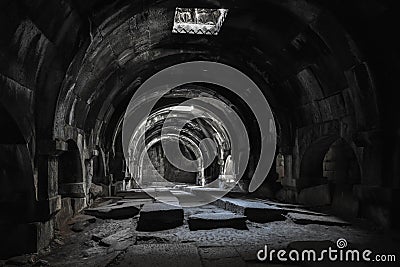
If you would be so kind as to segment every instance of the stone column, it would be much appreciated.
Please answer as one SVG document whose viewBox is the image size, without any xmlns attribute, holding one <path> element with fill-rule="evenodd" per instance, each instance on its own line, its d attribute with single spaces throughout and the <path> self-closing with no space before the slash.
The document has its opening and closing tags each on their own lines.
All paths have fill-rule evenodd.
<svg viewBox="0 0 400 267">
<path fill-rule="evenodd" d="M 17 225 L 15 235 L 23 235 L 22 240 L 15 236 L 14 239 L 18 240 L 19 244 L 23 245 L 23 253 L 35 252 L 48 246 L 53 238 L 54 236 L 54 216 L 61 208 L 61 198 L 58 194 L 58 155 L 67 149 L 66 143 L 59 141 L 47 140 L 38 143 L 38 151 L 36 171 L 37 180 L 36 185 L 36 201 L 34 215 L 31 223 Z"/>
</svg>

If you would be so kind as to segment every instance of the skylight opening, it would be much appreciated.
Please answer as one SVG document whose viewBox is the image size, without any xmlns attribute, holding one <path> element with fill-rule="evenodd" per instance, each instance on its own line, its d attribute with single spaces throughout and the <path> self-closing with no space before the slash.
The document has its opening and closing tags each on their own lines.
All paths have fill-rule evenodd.
<svg viewBox="0 0 400 267">
<path fill-rule="evenodd" d="M 223 23 L 227 15 L 228 9 L 217 9 L 195 8 L 183 8 L 177 7 L 175 13 L 174 24 L 172 32 L 175 33 L 190 34 L 213 35 L 218 35 L 221 29 Z"/>
</svg>

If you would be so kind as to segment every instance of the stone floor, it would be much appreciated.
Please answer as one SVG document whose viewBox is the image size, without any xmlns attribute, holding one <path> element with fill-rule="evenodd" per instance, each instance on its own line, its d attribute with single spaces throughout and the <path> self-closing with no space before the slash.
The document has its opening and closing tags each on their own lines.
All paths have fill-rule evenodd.
<svg viewBox="0 0 400 267">
<path fill-rule="evenodd" d="M 168 230 L 149 232 L 136 231 L 139 215 L 126 219 L 101 219 L 85 215 L 78 216 L 71 222 L 69 227 L 58 233 L 56 238 L 48 250 L 39 255 L 30 255 L 13 258 L 7 262 L 6 266 L 18 265 L 55 266 L 174 266 L 283 266 L 278 262 L 269 263 L 257 261 L 256 253 L 266 245 L 271 249 L 284 249 L 290 247 L 294 241 L 330 241 L 335 243 L 340 238 L 345 238 L 351 247 L 360 248 L 368 248 L 378 253 L 394 254 L 398 253 L 400 241 L 397 235 L 385 233 L 362 221 L 354 222 L 350 225 L 322 225 L 318 223 L 302 224 L 296 223 L 289 218 L 266 223 L 258 223 L 247 220 L 247 230 L 239 230 L 231 228 L 224 228 L 209 230 L 190 231 L 188 224 L 189 217 L 193 215 L 228 212 L 224 209 L 211 204 L 198 207 L 184 208 L 184 225 Z M 291 266 L 318 266 L 320 265 L 304 264 L 291 264 Z M 365 266 L 361 264 L 350 263 L 344 266 Z M 336 263 L 329 266 L 338 266 Z M 371 263 L 367 266 L 376 266 Z M 295 209 L 289 206 L 290 210 Z"/>
</svg>

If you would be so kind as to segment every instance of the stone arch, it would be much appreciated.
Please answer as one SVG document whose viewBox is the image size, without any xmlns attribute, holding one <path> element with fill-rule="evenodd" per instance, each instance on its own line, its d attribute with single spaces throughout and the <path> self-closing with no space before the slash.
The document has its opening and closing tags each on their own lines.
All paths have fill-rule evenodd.
<svg viewBox="0 0 400 267">
<path fill-rule="evenodd" d="M 300 171 L 300 178 L 299 182 L 302 189 L 299 195 L 299 202 L 309 205 L 316 206 L 330 206 L 332 212 L 349 218 L 357 217 L 359 205 L 358 200 L 353 194 L 354 186 L 361 183 L 361 169 L 356 155 L 351 145 L 344 139 L 334 135 L 331 136 L 325 136 L 318 139 L 311 144 L 304 154 L 301 162 Z"/>
<path fill-rule="evenodd" d="M 188 138 L 176 137 L 170 136 L 166 136 L 166 137 L 154 139 L 142 152 L 139 161 L 139 175 L 144 176 L 146 170 L 144 166 L 146 164 L 152 164 L 154 167 L 165 180 L 172 183 L 176 183 L 195 184 L 199 181 L 204 177 L 204 170 L 202 160 L 202 155 L 200 150 L 193 141 Z M 167 139 L 170 138 L 175 138 L 179 141 L 183 155 L 191 160 L 197 159 L 198 164 L 198 172 L 196 173 L 183 171 L 171 164 L 168 159 L 164 157 L 161 139 Z M 145 153 L 148 153 L 150 162 L 145 162 Z M 158 156 L 160 158 L 155 158 Z M 145 174 L 148 176 L 150 174 Z"/>
<path fill-rule="evenodd" d="M 334 135 L 330 136 L 324 136 L 319 138 L 309 145 L 304 154 L 301 160 L 300 171 L 299 183 L 301 188 L 305 188 L 323 184 L 323 169 L 322 167 L 325 156 L 328 151 L 330 147 L 338 138 L 337 136 Z"/>
</svg>

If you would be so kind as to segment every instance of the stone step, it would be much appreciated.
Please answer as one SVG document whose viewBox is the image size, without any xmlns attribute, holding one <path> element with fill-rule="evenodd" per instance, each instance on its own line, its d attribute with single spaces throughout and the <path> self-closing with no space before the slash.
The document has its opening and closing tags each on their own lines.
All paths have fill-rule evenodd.
<svg viewBox="0 0 400 267">
<path fill-rule="evenodd" d="M 246 230 L 248 229 L 246 224 L 247 216 L 238 215 L 228 212 L 224 212 L 222 213 L 205 213 L 197 214 L 189 216 L 188 222 L 190 231 L 202 230 L 206 230 L 222 228 L 232 228 L 242 230 Z"/>
<path fill-rule="evenodd" d="M 215 205 L 226 210 L 237 213 L 237 214 L 241 214 L 247 217 L 251 221 L 261 223 L 265 223 L 275 221 L 279 221 L 286 220 L 286 217 L 284 216 L 287 212 L 287 210 L 260 202 L 256 202 L 239 199 L 226 198 L 222 198 L 214 202 Z"/>
<path fill-rule="evenodd" d="M 94 216 L 98 218 L 105 219 L 124 219 L 131 218 L 139 214 L 140 208 L 141 205 L 136 202 L 119 202 L 111 204 L 95 208 L 90 208 L 85 210 L 84 213 L 88 215 Z"/>
<path fill-rule="evenodd" d="M 324 225 L 335 226 L 333 225 L 339 226 L 343 226 L 350 225 L 350 223 L 348 222 L 332 216 L 326 216 L 312 215 L 296 213 L 288 213 L 287 216 L 290 219 L 295 223 L 304 225 L 309 224 L 315 224 Z"/>
<path fill-rule="evenodd" d="M 149 231 L 147 232 L 155 231 L 171 229 L 183 225 L 184 213 L 182 207 L 175 205 L 171 205 L 163 203 L 153 203 L 149 204 L 145 204 L 140 211 L 140 215 L 137 227 L 137 231 Z"/>
</svg>

